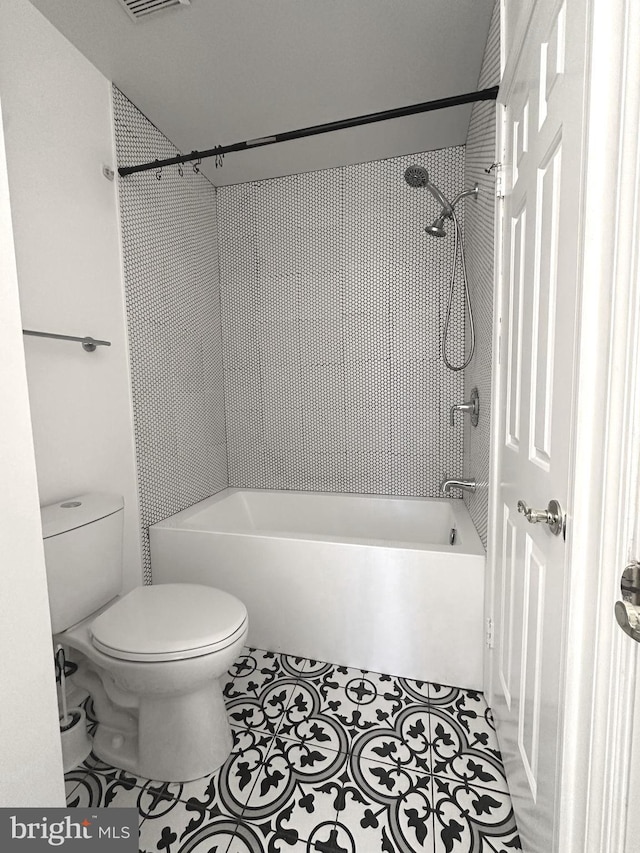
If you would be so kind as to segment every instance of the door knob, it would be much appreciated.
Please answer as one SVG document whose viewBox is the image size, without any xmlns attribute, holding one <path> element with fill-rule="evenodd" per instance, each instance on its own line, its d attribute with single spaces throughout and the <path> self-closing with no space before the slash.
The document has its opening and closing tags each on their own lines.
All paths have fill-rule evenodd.
<svg viewBox="0 0 640 853">
<path fill-rule="evenodd" d="M 547 509 L 537 510 L 529 507 L 524 500 L 518 500 L 517 507 L 519 513 L 523 514 L 528 522 L 533 524 L 538 523 L 546 523 L 549 527 L 550 531 L 555 535 L 559 535 L 564 532 L 565 526 L 565 515 L 558 501 L 552 499 L 549 503 Z"/>
<path fill-rule="evenodd" d="M 640 642 L 640 609 L 636 606 L 626 601 L 617 601 L 615 604 L 615 616 L 618 623 L 624 632 L 637 642 Z"/>
<path fill-rule="evenodd" d="M 616 601 L 614 609 L 616 620 L 624 632 L 637 642 L 640 642 L 640 562 L 634 562 L 625 567 L 621 580 L 621 587 L 622 601 Z"/>
</svg>

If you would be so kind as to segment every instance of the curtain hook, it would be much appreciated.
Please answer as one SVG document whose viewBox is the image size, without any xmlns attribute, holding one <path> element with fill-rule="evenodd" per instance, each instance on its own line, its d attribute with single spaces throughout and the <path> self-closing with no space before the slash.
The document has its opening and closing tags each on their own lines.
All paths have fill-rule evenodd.
<svg viewBox="0 0 640 853">
<path fill-rule="evenodd" d="M 193 169 L 194 173 L 198 174 L 200 171 L 199 167 L 202 161 L 202 158 L 199 158 L 195 164 L 193 165 Z"/>
<path fill-rule="evenodd" d="M 160 167 L 156 172 L 156 178 L 159 182 L 161 180 L 162 176 L 162 167 Z"/>
<path fill-rule="evenodd" d="M 183 168 L 181 163 L 179 163 L 178 166 L 178 172 L 181 178 L 183 175 Z"/>
</svg>

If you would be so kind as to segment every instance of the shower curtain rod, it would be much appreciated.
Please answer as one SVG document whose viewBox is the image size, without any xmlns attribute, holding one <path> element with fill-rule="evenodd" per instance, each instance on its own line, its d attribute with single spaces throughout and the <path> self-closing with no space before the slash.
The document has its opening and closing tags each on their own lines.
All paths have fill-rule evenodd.
<svg viewBox="0 0 640 853">
<path fill-rule="evenodd" d="M 469 93 L 398 108 L 354 117 L 260 138 L 199 151 L 133 166 L 118 167 L 118 172 L 121 178 L 134 173 L 158 169 L 166 166 L 201 160 L 211 157 L 218 157 L 228 153 L 240 151 L 288 141 L 377 122 L 485 100 L 496 100 L 499 86 L 489 88 Z"/>
</svg>

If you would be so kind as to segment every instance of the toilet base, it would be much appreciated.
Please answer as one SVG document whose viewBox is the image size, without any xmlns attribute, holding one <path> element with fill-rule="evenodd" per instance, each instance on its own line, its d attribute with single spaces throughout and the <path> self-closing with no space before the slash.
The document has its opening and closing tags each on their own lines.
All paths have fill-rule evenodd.
<svg viewBox="0 0 640 853">
<path fill-rule="evenodd" d="M 189 695 L 140 697 L 138 712 L 138 725 L 136 731 L 123 730 L 100 721 L 94 736 L 93 751 L 98 758 L 111 765 L 155 781 L 186 782 L 211 774 L 223 764 L 231 753 L 233 740 L 224 704 L 220 682 L 215 679 Z"/>
<path fill-rule="evenodd" d="M 58 636 L 59 643 L 73 649 L 79 667 L 74 676 L 76 683 L 91 695 L 97 722 L 93 750 L 97 757 L 112 766 L 150 780 L 172 782 L 192 781 L 215 772 L 230 755 L 233 739 L 223 698 L 220 680 L 239 655 L 247 635 L 247 620 L 238 628 L 229 645 L 212 653 L 195 657 L 157 662 L 137 662 L 107 656 L 93 645 L 90 632 L 93 616 Z"/>
</svg>

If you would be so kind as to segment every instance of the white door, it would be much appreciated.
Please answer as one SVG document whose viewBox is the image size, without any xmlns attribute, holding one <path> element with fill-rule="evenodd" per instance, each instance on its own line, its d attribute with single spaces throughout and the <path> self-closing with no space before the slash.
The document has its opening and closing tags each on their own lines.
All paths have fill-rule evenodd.
<svg viewBox="0 0 640 853">
<path fill-rule="evenodd" d="M 496 570 L 493 605 L 495 641 L 491 700 L 524 853 L 551 853 L 554 849 L 554 813 L 557 797 L 556 782 L 561 745 L 560 728 L 561 664 L 565 631 L 567 550 L 563 535 L 554 535 L 547 523 L 531 523 L 518 510 L 519 500 L 535 510 L 545 510 L 553 498 L 570 514 L 568 503 L 571 448 L 576 308 L 579 279 L 580 198 L 584 99 L 585 0 L 536 0 L 528 21 L 521 21 L 514 36 L 507 31 L 505 72 L 499 98 L 505 104 L 503 134 L 504 188 L 500 365 L 500 392 L 503 403 L 498 436 L 499 483 L 495 527 Z"/>
</svg>

